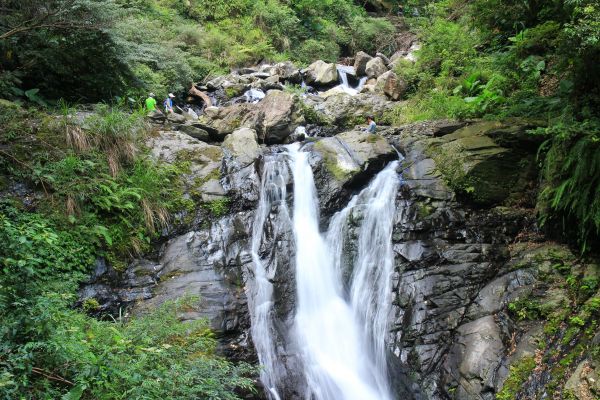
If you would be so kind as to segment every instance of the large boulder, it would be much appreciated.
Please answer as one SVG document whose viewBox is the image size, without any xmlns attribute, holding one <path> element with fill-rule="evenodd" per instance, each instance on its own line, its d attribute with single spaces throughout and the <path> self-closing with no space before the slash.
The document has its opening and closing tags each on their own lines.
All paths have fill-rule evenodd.
<svg viewBox="0 0 600 400">
<path fill-rule="evenodd" d="M 449 355 L 443 367 L 457 375 L 459 386 L 456 394 L 458 398 L 471 399 L 478 398 L 480 393 L 493 388 L 495 375 L 505 350 L 502 340 L 501 330 L 495 321 L 493 316 L 489 315 L 460 326 L 457 330 L 459 336 L 454 345 L 450 350 Z"/>
<path fill-rule="evenodd" d="M 275 64 L 269 71 L 270 75 L 278 77 L 280 81 L 284 82 L 288 82 L 297 84 L 301 83 L 302 79 L 300 71 L 293 63 L 289 61 L 279 63 Z"/>
<path fill-rule="evenodd" d="M 305 100 L 306 105 L 312 107 L 321 118 L 328 121 L 334 125 L 343 128 L 351 128 L 359 124 L 365 124 L 366 116 L 373 115 L 377 121 L 382 117 L 384 113 L 393 107 L 393 103 L 389 101 L 385 96 L 371 93 L 361 93 L 353 96 L 345 93 L 328 93 L 327 97 L 324 101 L 321 97 L 314 98 L 310 97 Z"/>
<path fill-rule="evenodd" d="M 223 157 L 223 151 L 220 147 L 207 144 L 184 133 L 171 131 L 161 131 L 157 136 L 150 139 L 147 144 L 153 157 L 161 161 L 171 164 L 179 162 L 186 162 L 190 165 L 189 170 L 179 176 L 184 184 L 184 197 L 198 197 L 203 201 L 211 201 L 225 196 L 225 192 L 219 182 L 221 165 Z"/>
<path fill-rule="evenodd" d="M 384 137 L 356 130 L 341 133 L 336 136 L 325 138 L 311 145 L 312 154 L 311 161 L 315 168 L 315 178 L 320 199 L 325 209 L 334 209 L 344 201 L 344 191 L 356 185 L 361 186 L 375 173 L 381 170 L 385 164 L 396 156 L 396 152 Z"/>
<path fill-rule="evenodd" d="M 263 100 L 257 104 L 257 109 L 244 120 L 244 126 L 251 127 L 257 130 L 259 140 L 268 144 L 283 143 L 288 136 L 293 133 L 298 126 L 304 122 L 299 110 L 297 103 L 297 98 L 292 94 L 281 91 L 269 91 Z"/>
<path fill-rule="evenodd" d="M 200 140 L 207 143 L 210 139 L 209 133 L 204 129 L 200 127 L 193 124 L 185 123 L 187 124 L 179 126 L 179 131 L 184 133 L 196 139 Z"/>
<path fill-rule="evenodd" d="M 220 108 L 214 107 L 207 108 L 204 113 L 194 125 L 207 131 L 213 140 L 218 141 L 222 141 L 226 136 L 242 126 L 246 117 L 254 108 L 252 104 L 243 103 Z"/>
<path fill-rule="evenodd" d="M 367 62 L 365 70 L 366 75 L 370 78 L 376 78 L 388 71 L 388 69 L 384 61 L 379 57 L 377 57 Z"/>
<path fill-rule="evenodd" d="M 304 71 L 305 77 L 305 82 L 310 85 L 317 86 L 330 86 L 338 83 L 339 77 L 337 69 L 336 64 L 332 63 L 327 63 L 321 60 L 317 60 L 312 64 Z"/>
<path fill-rule="evenodd" d="M 257 134 L 255 130 L 248 128 L 241 128 L 226 137 L 223 143 L 222 147 L 228 150 L 237 162 L 243 167 L 247 166 L 254 162 L 260 154 L 260 149 L 257 140 Z"/>
<path fill-rule="evenodd" d="M 386 95 L 391 99 L 396 101 L 401 99 L 405 92 L 406 92 L 407 84 L 397 76 L 395 72 L 391 71 L 387 71 L 381 75 L 377 78 L 376 89 L 377 90 L 384 93 Z"/>
<path fill-rule="evenodd" d="M 167 117 L 167 121 L 174 124 L 183 124 L 186 122 L 186 118 L 183 115 L 175 113 L 168 113 Z"/>
<path fill-rule="evenodd" d="M 372 57 L 366 53 L 362 51 L 361 51 L 356 54 L 355 59 L 354 67 L 356 75 L 357 76 L 361 76 L 366 75 L 366 71 L 367 63 L 372 60 Z"/>
<path fill-rule="evenodd" d="M 509 198 L 511 194 L 523 192 L 528 181 L 535 172 L 535 162 L 534 158 L 535 146 L 530 150 L 526 148 L 530 145 L 525 134 L 530 125 L 513 123 L 509 125 L 501 122 L 491 121 L 485 121 L 472 124 L 447 135 L 429 140 L 425 151 L 432 158 L 448 184 L 457 194 L 464 196 L 479 204 L 497 204 Z"/>
</svg>

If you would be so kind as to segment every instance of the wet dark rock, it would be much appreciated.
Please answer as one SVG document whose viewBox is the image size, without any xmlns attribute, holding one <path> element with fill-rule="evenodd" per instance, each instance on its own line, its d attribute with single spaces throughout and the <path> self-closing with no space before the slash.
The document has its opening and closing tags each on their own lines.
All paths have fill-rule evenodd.
<svg viewBox="0 0 600 400">
<path fill-rule="evenodd" d="M 207 143 L 210 139 L 210 134 L 206 130 L 194 125 L 190 124 L 180 125 L 178 130 L 196 139 L 200 140 Z"/>
</svg>

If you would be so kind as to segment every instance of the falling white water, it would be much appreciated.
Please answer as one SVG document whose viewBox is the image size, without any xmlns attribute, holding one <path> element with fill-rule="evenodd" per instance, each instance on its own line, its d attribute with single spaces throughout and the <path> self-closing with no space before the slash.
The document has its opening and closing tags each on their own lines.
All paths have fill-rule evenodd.
<svg viewBox="0 0 600 400">
<path fill-rule="evenodd" d="M 254 267 L 254 284 L 247 287 L 252 323 L 252 336 L 262 368 L 261 373 L 261 380 L 271 399 L 276 400 L 280 399 L 276 389 L 281 379 L 273 337 L 274 331 L 272 318 L 273 304 L 273 286 L 271 282 L 273 278 L 275 271 L 267 269 L 259 253 L 264 231 L 265 224 L 270 214 L 277 208 L 277 223 L 273 223 L 273 237 L 278 237 L 277 229 L 283 229 L 291 223 L 287 206 L 285 201 L 286 193 L 286 184 L 288 180 L 288 168 L 285 160 L 275 154 L 265 158 L 264 168 L 261 183 L 260 199 L 253 226 L 252 247 L 252 256 Z"/>
<path fill-rule="evenodd" d="M 367 77 L 360 78 L 358 85 L 355 87 L 353 87 L 349 84 L 348 75 L 354 75 L 355 71 L 352 66 L 348 66 L 337 64 L 336 67 L 341 80 L 341 85 L 340 85 L 345 92 L 351 95 L 359 94 L 367 80 Z"/>
<path fill-rule="evenodd" d="M 362 208 L 362 221 L 358 236 L 358 254 L 354 264 L 350 296 L 352 307 L 357 314 L 363 329 L 363 333 L 372 349 L 376 368 L 379 373 L 375 375 L 379 386 L 387 385 L 386 339 L 388 332 L 388 323 L 392 300 L 392 276 L 394 264 L 394 255 L 392 245 L 392 236 L 395 207 L 395 199 L 399 185 L 397 170 L 398 162 L 393 162 L 373 180 L 370 185 L 357 196 L 357 205 L 350 206 Z"/>
<path fill-rule="evenodd" d="M 253 88 L 248 90 L 244 93 L 244 96 L 246 100 L 246 102 L 251 103 L 257 103 L 265 97 L 265 93 L 262 90 Z"/>
<path fill-rule="evenodd" d="M 385 268 L 394 261 L 384 242 L 387 229 L 380 233 L 375 225 L 382 220 L 376 221 L 372 214 L 389 210 L 380 203 L 389 202 L 395 204 L 390 196 L 397 188 L 397 180 L 389 179 L 394 173 L 395 166 L 391 166 L 383 172 L 387 178 L 377 178 L 364 195 L 358 196 L 332 220 L 332 229 L 338 229 L 338 234 L 330 233 L 328 243 L 318 230 L 318 204 L 312 170 L 308 162 L 308 154 L 298 151 L 298 145 L 291 145 L 289 150 L 292 161 L 292 172 L 294 179 L 294 208 L 293 219 L 296 248 L 296 271 L 297 293 L 296 336 L 300 349 L 307 383 L 306 398 L 320 400 L 384 400 L 391 399 L 385 365 L 385 349 L 380 349 L 379 336 L 375 341 L 375 335 L 381 334 L 381 341 L 385 338 L 387 325 L 379 319 L 388 306 L 376 303 L 369 305 L 348 301 L 344 293 L 340 272 L 343 228 L 343 222 L 352 208 L 360 204 L 364 206 L 366 229 L 374 234 L 372 246 L 381 247 L 381 251 L 360 250 L 364 244 L 359 244 L 359 254 L 354 279 L 365 279 L 369 281 L 352 286 L 352 300 L 355 292 L 364 295 L 363 303 L 382 300 L 389 301 L 388 294 L 382 294 L 380 298 L 375 292 L 392 289 L 383 280 L 391 278 Z M 371 256 L 389 257 L 387 261 L 379 259 L 369 260 Z M 361 272 L 362 267 L 379 269 L 375 271 Z M 388 182 L 391 188 L 380 190 Z M 366 319 L 373 315 L 376 321 Z"/>
</svg>

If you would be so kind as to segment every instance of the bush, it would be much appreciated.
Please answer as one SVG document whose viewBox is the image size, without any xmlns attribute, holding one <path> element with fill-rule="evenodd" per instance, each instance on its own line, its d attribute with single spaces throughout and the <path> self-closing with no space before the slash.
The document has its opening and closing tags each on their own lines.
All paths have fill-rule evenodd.
<svg viewBox="0 0 600 400">
<path fill-rule="evenodd" d="M 335 43 L 324 40 L 322 41 L 314 39 L 307 39 L 300 47 L 294 51 L 292 53 L 294 57 L 304 64 L 309 64 L 318 59 L 328 62 L 334 62 L 340 57 L 340 47 Z"/>
<path fill-rule="evenodd" d="M 574 232 L 584 252 L 592 248 L 597 241 L 600 234 L 600 121 L 587 121 L 582 123 L 559 124 L 536 131 L 549 137 L 540 150 L 544 154 L 542 171 L 545 182 L 545 186 L 540 195 L 539 201 L 543 223 L 554 225 L 559 223 L 566 234 Z"/>
</svg>

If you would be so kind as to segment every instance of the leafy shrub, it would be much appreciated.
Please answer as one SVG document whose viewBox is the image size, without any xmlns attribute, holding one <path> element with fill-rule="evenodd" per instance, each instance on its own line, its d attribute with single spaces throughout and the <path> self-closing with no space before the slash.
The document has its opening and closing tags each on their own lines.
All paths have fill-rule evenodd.
<svg viewBox="0 0 600 400">
<path fill-rule="evenodd" d="M 593 121 L 588 121 L 581 123 L 561 124 L 536 131 L 549 137 L 541 149 L 545 152 L 542 171 L 546 182 L 544 190 L 540 193 L 540 203 L 542 207 L 542 223 L 561 223 L 563 229 L 567 232 L 574 230 L 583 251 L 588 250 L 597 239 L 600 231 L 600 123 Z"/>
<path fill-rule="evenodd" d="M 238 399 L 235 390 L 254 391 L 252 376 L 256 374 L 255 369 L 245 364 L 235 365 L 214 355 L 216 343 L 206 321 L 183 322 L 178 319 L 179 312 L 195 306 L 190 299 L 165 304 L 152 313 L 124 322 L 98 321 L 68 307 L 73 296 L 58 292 L 49 292 L 42 296 L 32 299 L 22 311 L 28 310 L 29 318 L 17 337 L 9 333 L 3 323 L 1 348 L 3 352 L 3 392 L 6 398 L 79 398 L 102 399 L 159 398 L 216 398 L 230 400 Z M 4 314 L 2 323 L 10 322 L 10 317 Z M 65 290 L 63 286 L 58 286 L 57 290 Z"/>
<path fill-rule="evenodd" d="M 308 39 L 298 48 L 292 52 L 293 56 L 301 62 L 305 64 L 309 64 L 318 59 L 330 62 L 336 61 L 340 55 L 340 49 L 337 43 L 324 40 Z"/>
<path fill-rule="evenodd" d="M 361 15 L 353 18 L 349 26 L 349 35 L 350 33 L 349 46 L 350 50 L 353 54 L 359 51 L 364 51 L 370 54 L 375 54 L 378 50 L 384 53 L 391 54 L 395 49 L 394 37 L 395 28 L 386 18 L 369 18 Z"/>
</svg>

